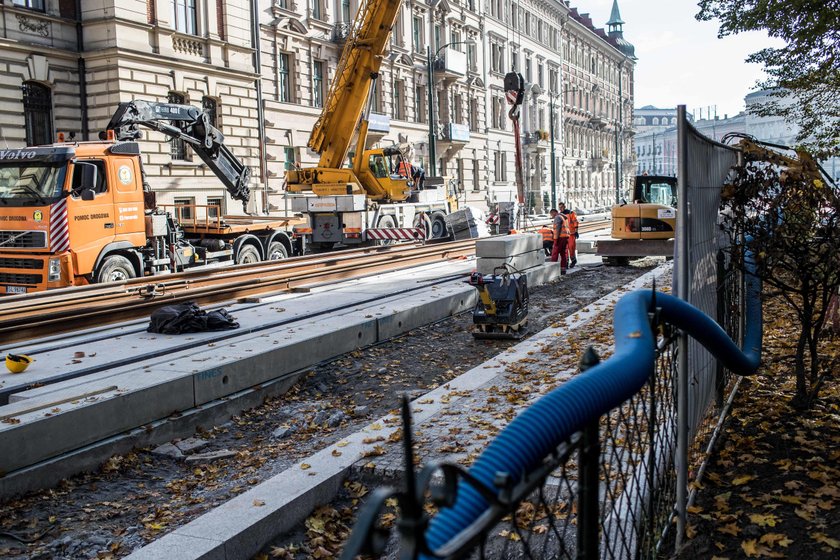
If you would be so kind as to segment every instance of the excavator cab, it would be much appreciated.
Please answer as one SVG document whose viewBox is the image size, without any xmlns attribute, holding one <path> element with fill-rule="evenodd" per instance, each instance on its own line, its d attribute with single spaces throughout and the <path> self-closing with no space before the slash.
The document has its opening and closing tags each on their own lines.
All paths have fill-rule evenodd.
<svg viewBox="0 0 840 560">
<path fill-rule="evenodd" d="M 648 175 L 642 175 L 635 178 L 632 203 L 620 204 L 612 208 L 612 229 L 611 236 L 615 239 L 669 239 L 674 237 L 676 224 L 677 184 L 676 177 Z"/>
</svg>

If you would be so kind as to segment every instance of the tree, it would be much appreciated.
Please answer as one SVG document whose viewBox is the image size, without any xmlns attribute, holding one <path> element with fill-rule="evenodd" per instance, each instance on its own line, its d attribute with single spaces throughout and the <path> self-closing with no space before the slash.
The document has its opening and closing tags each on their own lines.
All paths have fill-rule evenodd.
<svg viewBox="0 0 840 560">
<path fill-rule="evenodd" d="M 764 30 L 772 37 L 782 39 L 786 44 L 781 48 L 765 48 L 749 56 L 747 62 L 762 63 L 769 78 L 759 86 L 774 89 L 775 100 L 755 109 L 755 113 L 762 116 L 781 116 L 801 127 L 797 140 L 819 159 L 840 155 L 840 37 L 840 0 L 700 0 L 697 19 L 703 21 L 720 20 L 719 38 L 747 31 Z M 793 102 L 784 102 L 789 95 Z"/>
<path fill-rule="evenodd" d="M 735 169 L 733 178 L 723 192 L 723 229 L 730 236 L 733 262 L 761 278 L 765 285 L 775 289 L 780 297 L 793 309 L 800 322 L 793 358 L 797 389 L 792 405 L 807 408 L 817 396 L 824 377 L 831 372 L 822 372 L 818 348 L 824 334 L 832 297 L 836 295 L 840 284 L 840 190 L 821 174 L 815 162 L 806 152 L 800 151 L 794 157 L 761 147 L 748 140 L 740 143 L 747 163 Z M 749 271 L 737 247 L 745 247 L 754 255 L 755 271 Z"/>
</svg>

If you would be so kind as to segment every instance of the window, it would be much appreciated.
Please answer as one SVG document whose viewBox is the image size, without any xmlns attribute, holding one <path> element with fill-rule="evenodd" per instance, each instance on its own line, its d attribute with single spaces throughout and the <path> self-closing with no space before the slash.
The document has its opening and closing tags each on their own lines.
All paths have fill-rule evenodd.
<svg viewBox="0 0 840 560">
<path fill-rule="evenodd" d="M 544 66 L 542 63 L 538 63 L 537 70 L 537 74 L 538 78 L 537 81 L 538 85 L 542 88 L 544 87 Z"/>
<path fill-rule="evenodd" d="M 525 61 L 525 81 L 528 83 L 533 83 L 532 68 L 532 61 L 530 57 L 526 56 Z"/>
<path fill-rule="evenodd" d="M 384 178 L 388 177 L 388 166 L 383 155 L 370 155 L 369 158 L 369 167 L 375 178 Z"/>
<path fill-rule="evenodd" d="M 342 22 L 352 22 L 350 4 L 350 0 L 341 0 L 341 12 Z"/>
<path fill-rule="evenodd" d="M 171 20 L 174 29 L 180 32 L 193 35 L 197 35 L 196 20 L 196 0 L 171 0 L 171 5 L 172 9 Z"/>
<path fill-rule="evenodd" d="M 218 117 L 218 105 L 216 100 L 210 97 L 202 97 L 202 110 L 208 115 L 210 124 L 214 127 L 219 128 Z"/>
<path fill-rule="evenodd" d="M 549 75 L 549 90 L 553 93 L 558 93 L 558 71 L 555 69 L 551 69 Z"/>
<path fill-rule="evenodd" d="M 313 94 L 312 101 L 313 107 L 323 107 L 324 99 L 324 61 L 314 61 L 313 66 Z"/>
<path fill-rule="evenodd" d="M 312 17 L 315 19 L 321 20 L 322 18 L 321 0 L 312 0 Z"/>
<path fill-rule="evenodd" d="M 463 52 L 463 46 L 461 37 L 461 33 L 458 31 L 452 30 L 450 34 L 451 39 L 450 40 L 452 44 L 452 48 L 460 52 Z M 461 44 L 455 44 L 459 42 Z"/>
<path fill-rule="evenodd" d="M 476 192 L 480 191 L 480 173 L 479 160 L 474 158 L 473 163 L 473 169 L 472 167 L 473 175 L 473 191 Z"/>
<path fill-rule="evenodd" d="M 379 84 L 379 80 L 374 80 L 372 84 L 371 92 L 371 96 L 372 104 L 371 111 L 376 113 L 383 114 L 382 107 L 381 98 Z"/>
<path fill-rule="evenodd" d="M 422 42 L 423 36 L 422 32 L 423 26 L 422 18 L 418 16 L 414 16 L 412 22 L 412 36 L 413 46 L 414 52 L 421 52 L 423 48 Z"/>
<path fill-rule="evenodd" d="M 477 67 L 476 46 L 474 43 L 467 43 L 467 54 L 468 70 L 473 72 L 477 71 Z"/>
<path fill-rule="evenodd" d="M 434 27 L 434 48 L 436 52 L 441 46 L 441 40 L 442 30 L 440 25 L 437 23 Z"/>
<path fill-rule="evenodd" d="M 479 102 L 478 98 L 474 97 L 470 99 L 470 105 L 469 124 L 472 131 L 479 131 Z"/>
<path fill-rule="evenodd" d="M 13 3 L 16 6 L 23 7 L 35 10 L 41 11 L 45 11 L 45 0 L 14 0 Z"/>
<path fill-rule="evenodd" d="M 295 162 L 296 164 L 295 155 L 295 148 L 287 146 L 283 148 L 284 154 L 284 168 L 286 171 L 295 169 Z"/>
<path fill-rule="evenodd" d="M 224 208 L 223 204 L 224 200 L 222 197 L 218 197 L 210 198 L 208 196 L 207 203 L 207 218 L 220 218 L 224 213 Z"/>
<path fill-rule="evenodd" d="M 175 212 L 176 216 L 179 221 L 189 221 L 194 220 L 194 209 L 195 203 L 194 198 L 190 197 L 188 198 L 175 198 L 174 200 Z"/>
<path fill-rule="evenodd" d="M 170 154 L 172 160 L 183 161 L 187 161 L 189 157 L 186 144 L 183 139 L 176 138 L 170 139 Z M 174 92 L 170 92 L 168 96 L 168 102 L 175 104 L 185 104 L 185 99 L 184 95 Z M 181 123 L 175 121 L 171 121 L 172 125 L 180 128 Z"/>
<path fill-rule="evenodd" d="M 280 53 L 278 59 L 278 100 L 281 102 L 292 102 L 291 93 L 290 55 L 286 53 Z"/>
<path fill-rule="evenodd" d="M 83 164 L 93 164 L 97 169 L 97 177 L 96 184 L 92 186 L 95 193 L 100 194 L 107 192 L 107 181 L 106 170 L 104 161 L 100 160 L 87 159 L 83 160 L 79 159 L 77 165 L 74 165 L 74 169 L 72 183 L 71 192 L 76 196 L 81 194 L 82 186 L 82 177 L 84 166 Z M 84 185 L 88 187 L 91 185 Z"/>
<path fill-rule="evenodd" d="M 51 90 L 45 86 L 34 82 L 24 82 L 22 88 L 26 135 L 26 141 L 28 146 L 49 144 L 53 142 L 52 127 L 52 107 Z"/>
<path fill-rule="evenodd" d="M 403 94 L 405 85 L 403 80 L 394 81 L 393 94 L 393 118 L 399 120 L 404 120 L 405 116 Z"/>
<path fill-rule="evenodd" d="M 415 113 L 415 119 L 421 123 L 426 123 L 426 97 L 425 88 L 421 86 L 417 86 L 415 89 L 415 97 L 414 101 Z"/>
</svg>

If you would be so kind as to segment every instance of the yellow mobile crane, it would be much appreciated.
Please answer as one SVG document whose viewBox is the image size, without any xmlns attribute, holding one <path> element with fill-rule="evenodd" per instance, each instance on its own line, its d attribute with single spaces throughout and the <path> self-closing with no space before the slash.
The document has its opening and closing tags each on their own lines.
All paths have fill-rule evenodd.
<svg viewBox="0 0 840 560">
<path fill-rule="evenodd" d="M 398 146 L 366 150 L 372 92 L 383 58 L 387 51 L 391 29 L 398 16 L 403 0 L 363 0 L 349 33 L 321 115 L 314 127 L 308 143 L 309 148 L 321 155 L 317 167 L 293 169 L 286 172 L 286 181 L 293 211 L 305 214 L 309 219 L 309 227 L 295 229 L 315 249 L 328 249 L 337 243 L 352 245 L 375 242 L 447 237 L 448 233 L 445 216 L 456 208 L 456 195 L 447 191 L 446 183 L 421 189 L 411 181 L 410 166 Z M 353 144 L 356 135 L 352 167 L 344 167 Z"/>
</svg>

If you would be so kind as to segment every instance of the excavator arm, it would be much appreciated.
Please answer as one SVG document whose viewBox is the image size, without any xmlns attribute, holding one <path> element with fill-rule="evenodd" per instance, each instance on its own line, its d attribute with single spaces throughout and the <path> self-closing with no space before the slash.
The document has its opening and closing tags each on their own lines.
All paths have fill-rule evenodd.
<svg viewBox="0 0 840 560">
<path fill-rule="evenodd" d="M 308 146 L 320 155 L 319 168 L 341 168 L 349 152 L 354 134 L 365 109 L 371 86 L 377 75 L 387 48 L 391 30 L 398 16 L 403 0 L 363 0 L 351 27 L 323 110 L 311 133 Z M 359 145 L 356 152 L 360 154 L 364 149 L 364 145 Z M 364 141 L 360 136 L 360 144 Z"/>
<path fill-rule="evenodd" d="M 193 106 L 135 100 L 121 103 L 108 124 L 106 129 L 114 131 L 116 139 L 122 141 L 135 140 L 139 135 L 138 125 L 163 133 L 171 138 L 179 139 L 189 144 L 194 152 L 221 180 L 232 197 L 246 204 L 250 195 L 249 183 L 251 174 L 250 168 L 244 165 L 224 144 L 224 135 L 210 123 L 209 115 Z"/>
</svg>

